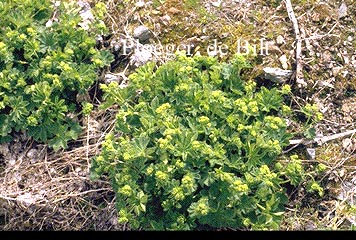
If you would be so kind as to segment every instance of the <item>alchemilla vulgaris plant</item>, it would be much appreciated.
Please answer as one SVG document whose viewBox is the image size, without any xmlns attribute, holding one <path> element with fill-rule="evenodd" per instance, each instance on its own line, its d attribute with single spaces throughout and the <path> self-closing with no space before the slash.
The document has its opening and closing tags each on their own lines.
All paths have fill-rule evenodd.
<svg viewBox="0 0 356 240">
<path fill-rule="evenodd" d="M 115 129 L 106 137 L 101 154 L 93 161 L 92 174 L 94 178 L 105 172 L 110 177 L 116 194 L 116 201 L 120 223 L 129 223 L 132 229 L 176 230 L 206 229 L 226 227 L 237 228 L 268 229 L 278 229 L 287 198 L 283 183 L 298 184 L 302 181 L 304 172 L 300 161 L 295 155 L 286 165 L 276 161 L 277 157 L 288 143 L 291 136 L 287 131 L 286 118 L 291 114 L 291 110 L 284 102 L 284 96 L 290 93 L 289 84 L 279 88 L 256 87 L 256 83 L 252 81 L 244 81 L 241 76 L 241 71 L 249 66 L 243 56 L 236 56 L 230 63 L 221 63 L 210 57 L 196 56 L 192 58 L 179 54 L 176 59 L 156 68 L 154 64 L 150 63 L 140 68 L 130 76 L 130 82 L 127 88 L 120 88 L 116 82 L 101 86 L 105 94 L 104 107 L 119 105 Z"/>
<path fill-rule="evenodd" d="M 70 2 L 62 1 L 55 8 L 51 0 L 2 0 L 0 4 L 0 135 L 0 141 L 8 141 L 14 131 L 23 131 L 38 141 L 47 143 L 56 150 L 66 147 L 68 141 L 77 137 L 81 130 L 80 126 L 73 116 L 79 114 L 82 104 L 77 102 L 77 95 L 85 93 L 93 84 L 97 78 L 98 70 L 111 62 L 112 57 L 108 51 L 100 51 L 95 48 L 95 35 L 105 33 L 105 27 L 100 19 L 105 11 L 104 5 L 99 3 L 93 10 L 96 17 L 87 30 L 79 26 L 82 20 L 79 14 L 80 9 L 75 1 Z"/>
</svg>

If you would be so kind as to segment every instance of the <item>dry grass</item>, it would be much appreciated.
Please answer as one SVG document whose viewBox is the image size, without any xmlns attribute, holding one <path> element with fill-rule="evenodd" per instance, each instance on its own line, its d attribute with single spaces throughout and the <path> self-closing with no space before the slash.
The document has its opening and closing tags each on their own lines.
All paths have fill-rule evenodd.
<svg viewBox="0 0 356 240">
<path fill-rule="evenodd" d="M 1 154 L 4 167 L 0 177 L 0 216 L 2 216 L 1 227 L 5 230 L 90 230 L 115 230 L 124 228 L 117 224 L 114 194 L 109 183 L 104 180 L 91 181 L 89 171 L 90 159 L 99 153 L 103 134 L 106 129 L 110 129 L 111 115 L 107 115 L 103 112 L 92 113 L 96 120 L 88 116 L 84 124 L 85 128 L 82 138 L 71 144 L 72 150 L 55 153 L 47 149 L 46 145 L 36 145 L 32 143 L 20 142 L 11 145 L 3 144 Z"/>
</svg>

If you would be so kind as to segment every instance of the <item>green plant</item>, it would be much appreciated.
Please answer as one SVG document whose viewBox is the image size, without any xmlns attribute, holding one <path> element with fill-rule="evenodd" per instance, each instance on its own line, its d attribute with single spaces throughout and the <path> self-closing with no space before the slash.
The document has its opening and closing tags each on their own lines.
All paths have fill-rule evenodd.
<svg viewBox="0 0 356 240">
<path fill-rule="evenodd" d="M 322 120 L 323 119 L 323 115 L 322 114 L 319 110 L 317 106 L 318 105 L 307 103 L 306 105 L 301 108 L 301 111 L 304 115 L 306 119 L 306 120 L 303 126 L 304 130 L 304 136 L 309 139 L 311 139 L 315 138 L 316 134 L 316 131 L 314 127 L 314 124 Z"/>
<path fill-rule="evenodd" d="M 61 1 L 60 5 L 54 10 L 51 1 L 47 0 L 30 1 L 26 0 L 5 0 L 0 3 L 0 126 L 0 141 L 9 140 L 13 131 L 26 131 L 28 135 L 39 141 L 47 143 L 56 150 L 66 147 L 68 141 L 77 137 L 82 129 L 75 119 L 75 115 L 80 111 L 81 105 L 76 101 L 77 94 L 83 94 L 92 86 L 97 77 L 97 71 L 111 62 L 112 56 L 108 51 L 100 51 L 95 48 L 95 36 L 104 32 L 105 27 L 98 17 L 91 24 L 89 29 L 85 30 L 78 26 L 82 20 L 79 14 L 80 8 L 73 2 Z M 98 16 L 103 16 L 103 5 L 99 3 L 93 12 Z M 54 11 L 57 13 L 58 21 L 51 21 Z"/>
<path fill-rule="evenodd" d="M 284 118 L 291 113 L 289 107 L 283 104 L 284 94 L 289 94 L 290 87 L 268 89 L 264 87 L 257 89 L 255 82 L 244 82 L 240 72 L 250 66 L 240 54 L 229 63 L 220 63 L 214 58 L 199 56 L 191 58 L 179 54 L 176 59 L 156 68 L 152 62 L 140 68 L 130 76 L 130 83 L 128 87 L 121 89 L 116 82 L 101 86 L 105 97 L 104 109 L 116 104 L 120 106 L 116 118 L 116 127 L 107 137 L 102 146 L 102 153 L 94 159 L 91 172 L 93 180 L 105 172 L 109 175 L 116 193 L 116 201 L 120 223 L 128 222 L 133 229 L 178 230 L 230 227 L 236 228 L 249 227 L 256 229 L 277 229 L 287 198 L 283 184 L 287 181 L 296 186 L 302 180 L 303 168 L 300 162 L 292 158 L 289 165 L 276 164 L 276 159 L 284 146 L 288 145 L 290 137 Z"/>
</svg>

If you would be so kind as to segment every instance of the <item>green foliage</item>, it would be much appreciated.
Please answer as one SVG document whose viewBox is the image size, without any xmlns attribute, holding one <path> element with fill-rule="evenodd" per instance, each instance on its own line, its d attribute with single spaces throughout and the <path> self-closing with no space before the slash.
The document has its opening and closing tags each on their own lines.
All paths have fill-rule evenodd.
<svg viewBox="0 0 356 240">
<path fill-rule="evenodd" d="M 111 179 L 115 191 L 119 222 L 128 222 L 133 229 L 139 228 L 161 230 L 182 230 L 226 227 L 239 228 L 248 227 L 254 229 L 277 229 L 283 213 L 283 206 L 287 200 L 283 183 L 289 181 L 296 186 L 302 179 L 304 172 L 300 161 L 293 157 L 286 166 L 275 162 L 283 147 L 289 144 L 290 135 L 284 118 L 292 111 L 283 103 L 283 95 L 290 92 L 290 87 L 268 89 L 264 87 L 257 89 L 255 82 L 250 81 L 246 82 L 241 78 L 241 71 L 250 66 L 242 56 L 237 56 L 229 63 L 219 63 L 215 58 L 199 56 L 192 58 L 178 55 L 177 60 L 171 61 L 157 68 L 152 62 L 140 68 L 130 76 L 130 83 L 128 87 L 121 89 L 116 82 L 101 86 L 105 97 L 104 109 L 118 103 L 120 108 L 117 114 L 116 128 L 106 137 L 101 154 L 93 161 L 92 177 L 96 178 L 106 172 Z"/>
<path fill-rule="evenodd" d="M 318 105 L 312 104 L 314 105 L 307 103 L 306 105 L 301 108 L 302 112 L 306 118 L 306 120 L 304 124 L 304 135 L 307 139 L 311 139 L 315 138 L 316 135 L 316 131 L 314 127 L 313 126 L 315 123 L 320 121 L 323 119 L 323 115 L 322 114 L 319 110 L 317 106 Z"/>
<path fill-rule="evenodd" d="M 25 131 L 36 140 L 47 143 L 56 150 L 66 147 L 69 140 L 76 138 L 82 129 L 72 116 L 80 111 L 80 105 L 76 100 L 76 94 L 86 92 L 96 79 L 98 69 L 111 63 L 112 57 L 109 52 L 95 49 L 95 36 L 105 30 L 99 18 L 91 24 L 89 30 L 85 30 L 79 26 L 81 19 L 78 13 L 80 9 L 73 3 L 62 2 L 56 11 L 58 15 L 58 22 L 54 21 L 51 26 L 45 24 L 52 18 L 54 10 L 50 0 L 31 1 L 27 0 L 5 0 L 0 3 L 0 132 L 0 141 L 8 140 L 13 131 Z M 103 15 L 103 8 L 101 4 L 95 11 Z"/>
</svg>

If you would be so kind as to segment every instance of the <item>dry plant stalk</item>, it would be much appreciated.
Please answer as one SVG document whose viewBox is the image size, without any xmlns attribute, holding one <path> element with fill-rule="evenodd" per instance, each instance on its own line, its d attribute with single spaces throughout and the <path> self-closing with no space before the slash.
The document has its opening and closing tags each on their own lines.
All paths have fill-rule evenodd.
<svg viewBox="0 0 356 240">
<path fill-rule="evenodd" d="M 303 77 L 303 75 L 302 68 L 303 70 L 302 59 L 302 53 L 301 55 L 302 49 L 302 40 L 300 34 L 297 18 L 295 16 L 293 8 L 290 0 L 284 0 L 284 1 L 286 5 L 288 15 L 293 25 L 294 33 L 295 33 L 296 45 L 295 58 L 296 56 L 296 66 L 295 73 L 296 81 L 299 87 L 304 87 L 308 84 L 304 81 Z"/>
</svg>

